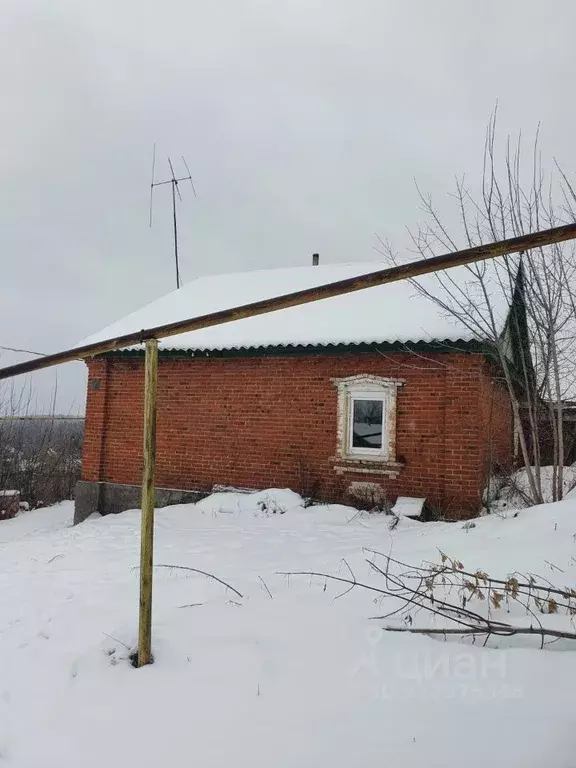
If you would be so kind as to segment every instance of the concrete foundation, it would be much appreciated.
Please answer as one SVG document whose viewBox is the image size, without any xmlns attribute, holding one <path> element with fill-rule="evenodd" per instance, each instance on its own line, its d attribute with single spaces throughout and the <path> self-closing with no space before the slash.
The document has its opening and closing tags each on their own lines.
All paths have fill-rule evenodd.
<svg viewBox="0 0 576 768">
<path fill-rule="evenodd" d="M 140 508 L 141 500 L 141 486 L 137 485 L 118 484 L 102 482 L 79 481 L 76 486 L 74 520 L 75 525 L 82 522 L 93 513 L 98 512 L 103 515 L 120 513 L 127 510 Z M 159 508 L 175 504 L 190 503 L 196 502 L 208 495 L 204 492 L 180 489 L 156 488 L 156 507 Z"/>
</svg>

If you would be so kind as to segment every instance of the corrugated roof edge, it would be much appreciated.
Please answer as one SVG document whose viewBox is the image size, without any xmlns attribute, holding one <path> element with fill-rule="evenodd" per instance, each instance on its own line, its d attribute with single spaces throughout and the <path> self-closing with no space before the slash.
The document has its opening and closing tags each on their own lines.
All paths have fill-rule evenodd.
<svg viewBox="0 0 576 768">
<path fill-rule="evenodd" d="M 491 355 L 495 350 L 494 344 L 487 341 L 456 339 L 437 339 L 428 341 L 404 342 L 359 342 L 297 345 L 289 344 L 282 344 L 252 347 L 234 347 L 215 349 L 159 348 L 159 355 L 167 357 L 228 357 L 245 356 L 331 354 L 337 352 L 365 353 L 375 351 L 418 353 L 426 352 L 447 353 L 461 352 Z M 144 347 L 107 352 L 101 357 L 144 357 Z"/>
</svg>

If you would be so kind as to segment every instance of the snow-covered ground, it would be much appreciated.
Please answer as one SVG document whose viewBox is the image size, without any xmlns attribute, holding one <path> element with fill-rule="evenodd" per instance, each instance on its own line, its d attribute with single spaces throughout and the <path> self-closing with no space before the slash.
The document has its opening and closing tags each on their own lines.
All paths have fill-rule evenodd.
<svg viewBox="0 0 576 768">
<path fill-rule="evenodd" d="M 576 766 L 576 739 L 573 726 L 576 697 L 576 648 L 557 643 L 544 652 L 530 647 L 487 648 L 380 630 L 381 622 L 367 618 L 385 611 L 372 593 L 356 589 L 335 601 L 342 587 L 319 578 L 280 576 L 277 571 L 325 571 L 346 576 L 349 564 L 359 579 L 378 583 L 365 561 L 364 547 L 379 549 L 411 563 L 438 558 L 438 548 L 474 569 L 480 567 L 497 577 L 516 571 L 535 571 L 561 585 L 576 583 L 576 499 L 522 511 L 517 515 L 476 519 L 473 529 L 446 523 L 423 524 L 404 520 L 390 533 L 386 517 L 356 514 L 352 509 L 338 506 L 302 508 L 296 494 L 266 492 L 255 496 L 219 493 L 199 503 L 157 511 L 155 553 L 156 563 L 194 567 L 213 573 L 240 592 L 242 597 L 209 579 L 185 571 L 158 569 L 155 578 L 153 665 L 136 671 L 127 660 L 137 633 L 139 512 L 89 520 L 71 529 L 71 504 L 32 512 L 0 524 L 0 764 L 11 768 L 167 766 L 309 767 L 392 766 L 567 766 Z"/>
<path fill-rule="evenodd" d="M 491 496 L 495 495 L 497 499 L 491 498 L 491 509 L 496 512 L 514 508 L 523 508 L 529 505 L 528 501 L 532 496 L 526 469 L 522 468 L 513 473 L 510 478 L 493 478 L 491 490 Z M 553 489 L 554 467 L 549 465 L 540 467 L 539 474 L 543 502 L 553 502 Z M 576 466 L 564 466 L 563 471 L 563 498 L 576 497 Z"/>
</svg>

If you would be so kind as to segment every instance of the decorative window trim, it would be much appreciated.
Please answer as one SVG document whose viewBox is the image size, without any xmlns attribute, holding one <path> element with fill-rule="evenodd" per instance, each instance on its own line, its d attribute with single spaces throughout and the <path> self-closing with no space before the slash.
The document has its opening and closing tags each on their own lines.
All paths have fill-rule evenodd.
<svg viewBox="0 0 576 768">
<path fill-rule="evenodd" d="M 332 460 L 344 462 L 340 464 L 335 464 L 333 468 L 339 476 L 345 473 L 383 475 L 391 477 L 397 477 L 405 466 L 403 463 L 382 461 L 359 461 L 352 459 L 339 459 L 339 457 L 332 457 Z"/>
<path fill-rule="evenodd" d="M 372 471 L 379 474 L 397 475 L 402 466 L 396 459 L 396 425 L 397 391 L 405 382 L 405 380 L 365 374 L 360 374 L 348 377 L 331 379 L 337 390 L 338 399 L 337 406 L 337 441 L 335 461 L 340 465 L 334 467 L 338 473 L 346 471 L 368 473 Z M 379 450 L 361 449 L 356 450 L 351 447 L 351 434 L 350 430 L 354 398 L 360 399 L 369 395 L 383 399 L 383 425 L 382 446 Z M 348 465 L 343 467 L 340 462 L 344 462 Z"/>
</svg>

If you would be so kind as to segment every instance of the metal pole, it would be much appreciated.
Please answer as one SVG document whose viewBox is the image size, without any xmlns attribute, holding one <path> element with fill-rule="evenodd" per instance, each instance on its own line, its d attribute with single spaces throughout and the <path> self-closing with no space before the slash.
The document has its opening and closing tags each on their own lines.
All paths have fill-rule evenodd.
<svg viewBox="0 0 576 768">
<path fill-rule="evenodd" d="M 139 628 L 137 667 L 149 664 L 153 661 L 151 647 L 153 563 L 154 512 L 155 498 L 155 469 L 156 435 L 158 346 L 157 339 L 151 339 L 146 342 L 145 359 L 144 420 L 143 439 L 143 455 L 144 461 L 142 487 L 141 518 L 140 581 Z"/>
<path fill-rule="evenodd" d="M 172 185 L 173 218 L 174 238 L 175 265 L 176 267 L 176 277 L 177 289 L 181 288 L 180 287 L 180 278 L 179 267 L 178 246 L 177 223 L 176 207 L 175 190 L 177 182 L 173 180 Z"/>
</svg>

